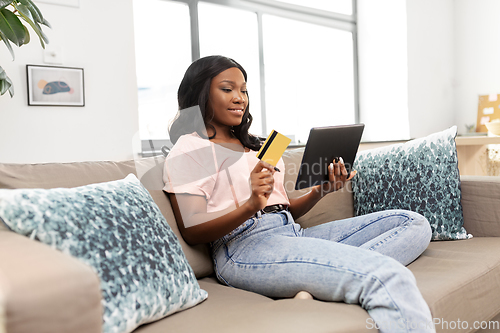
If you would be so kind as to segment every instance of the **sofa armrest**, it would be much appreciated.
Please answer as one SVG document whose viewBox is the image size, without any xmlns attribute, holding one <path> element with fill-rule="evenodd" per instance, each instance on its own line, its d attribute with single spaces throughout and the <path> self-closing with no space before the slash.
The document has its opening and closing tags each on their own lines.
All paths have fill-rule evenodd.
<svg viewBox="0 0 500 333">
<path fill-rule="evenodd" d="M 468 233 L 476 237 L 500 237 L 500 177 L 480 176 L 461 176 L 461 177 L 462 204 L 464 217 L 464 226 Z"/>
<path fill-rule="evenodd" d="M 102 313 L 100 283 L 98 278 L 91 268 L 71 257 L 51 248 L 44 244 L 7 230 L 0 228 L 0 332 L 19 333 L 55 333 L 60 332 L 97 333 L 102 331 Z"/>
</svg>

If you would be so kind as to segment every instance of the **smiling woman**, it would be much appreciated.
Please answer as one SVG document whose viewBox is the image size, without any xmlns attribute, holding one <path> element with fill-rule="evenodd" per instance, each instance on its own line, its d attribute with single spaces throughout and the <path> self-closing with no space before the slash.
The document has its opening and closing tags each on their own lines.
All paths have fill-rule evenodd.
<svg viewBox="0 0 500 333">
<path fill-rule="evenodd" d="M 248 103 L 246 87 L 246 81 L 244 76 L 240 69 L 233 67 L 222 72 L 213 79 L 210 88 L 210 95 L 208 109 L 212 119 L 210 123 L 214 130 L 214 133 L 209 133 L 210 137 L 215 136 L 216 130 L 222 131 L 223 126 L 238 126 L 241 122 Z M 233 136 L 228 133 L 229 137 Z M 219 133 L 223 135 L 224 133 Z"/>
<path fill-rule="evenodd" d="M 276 172 L 273 166 L 259 159 L 257 150 L 262 144 L 259 138 L 247 133 L 252 121 L 246 87 L 247 76 L 245 71 L 235 60 L 221 56 L 208 56 L 196 60 L 187 70 L 178 91 L 179 103 L 179 116 L 170 128 L 175 144 L 165 160 L 163 179 L 181 235 L 189 245 L 209 243 L 216 274 L 222 284 L 272 297 L 283 298 L 303 295 L 304 291 L 323 301 L 343 301 L 347 303 L 359 303 L 370 315 L 375 323 L 403 320 L 407 322 L 430 322 L 431 314 L 415 283 L 415 279 L 406 266 L 422 253 L 429 243 L 431 234 L 429 222 L 422 215 L 406 210 L 381 211 L 304 229 L 294 221 L 305 214 L 325 196 L 343 187 L 356 173 L 347 171 L 342 159 L 335 160 L 329 165 L 328 182 L 310 187 L 310 191 L 299 197 L 289 198 L 284 187 L 285 164 L 281 158 L 277 164 L 283 172 Z M 198 109 L 202 121 L 195 123 L 192 116 Z M 381 333 L 396 332 L 380 329 Z M 432 327 L 425 332 L 436 332 Z"/>
<path fill-rule="evenodd" d="M 190 65 L 179 87 L 178 93 L 179 99 L 179 110 L 169 132 L 171 141 L 175 143 L 182 134 L 195 132 L 201 137 L 208 137 L 213 138 L 217 134 L 233 137 L 247 147 L 257 151 L 260 147 L 260 139 L 248 133 L 252 123 L 253 119 L 250 113 L 248 95 L 246 91 L 246 85 L 247 75 L 242 66 L 232 59 L 221 56 L 209 56 L 194 62 Z M 222 125 L 232 125 L 231 133 L 217 132 Z M 192 121 L 198 119 L 201 115 L 202 122 Z M 209 124 L 206 130 L 205 123 Z M 200 108 L 193 109 L 196 105 Z"/>
</svg>

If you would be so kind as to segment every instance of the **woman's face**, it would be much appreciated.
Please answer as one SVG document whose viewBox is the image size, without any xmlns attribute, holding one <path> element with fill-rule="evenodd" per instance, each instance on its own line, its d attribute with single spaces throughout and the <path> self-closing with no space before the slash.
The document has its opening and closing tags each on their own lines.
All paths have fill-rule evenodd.
<svg viewBox="0 0 500 333">
<path fill-rule="evenodd" d="M 215 126 L 236 126 L 240 124 L 244 113 L 248 104 L 248 100 L 244 75 L 238 68 L 232 67 L 220 73 L 212 79 L 210 89 L 208 107 L 209 114 L 213 113 L 213 119 L 210 123 Z"/>
</svg>

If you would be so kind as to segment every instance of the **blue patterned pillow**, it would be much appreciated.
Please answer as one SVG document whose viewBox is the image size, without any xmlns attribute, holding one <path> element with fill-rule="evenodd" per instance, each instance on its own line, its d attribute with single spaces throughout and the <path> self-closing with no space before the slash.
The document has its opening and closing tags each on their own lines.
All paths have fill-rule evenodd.
<svg viewBox="0 0 500 333">
<path fill-rule="evenodd" d="M 150 195 L 135 176 L 131 174 L 122 180 L 84 186 L 70 189 L 60 188 L 47 190 L 41 189 L 0 189 L 0 218 L 11 230 L 40 241 L 77 258 L 94 269 L 100 278 L 103 300 L 103 332 L 131 332 L 139 325 L 157 320 L 173 313 L 193 306 L 207 298 L 207 292 L 201 289 L 176 237 Z"/>
<path fill-rule="evenodd" d="M 432 240 L 466 239 L 471 237 L 463 227 L 463 215 L 461 203 L 461 195 L 460 180 L 455 140 L 457 129 L 454 125 L 447 130 L 405 143 L 359 152 L 353 167 L 358 172 L 352 181 L 354 196 L 354 203 L 355 215 L 362 215 L 373 212 L 390 209 L 404 209 L 417 212 L 425 216 L 430 223 L 432 230 Z"/>
</svg>

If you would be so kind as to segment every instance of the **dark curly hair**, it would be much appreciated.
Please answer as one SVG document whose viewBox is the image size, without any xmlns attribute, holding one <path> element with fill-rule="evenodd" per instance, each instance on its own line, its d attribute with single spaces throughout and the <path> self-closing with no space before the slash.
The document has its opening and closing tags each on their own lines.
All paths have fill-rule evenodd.
<svg viewBox="0 0 500 333">
<path fill-rule="evenodd" d="M 197 132 L 201 137 L 205 137 L 204 128 L 199 128 L 199 122 L 194 121 L 199 111 L 193 106 L 199 106 L 203 120 L 204 126 L 211 126 L 210 123 L 212 115 L 206 113 L 209 97 L 210 87 L 212 79 L 222 72 L 230 68 L 236 67 L 242 72 L 247 82 L 247 74 L 243 67 L 234 60 L 223 56 L 218 55 L 204 57 L 195 61 L 189 66 L 179 87 L 178 92 L 178 98 L 179 110 L 169 129 L 170 139 L 174 145 L 181 135 Z M 249 112 L 249 102 L 241 122 L 238 126 L 233 126 L 233 132 L 235 136 L 244 146 L 253 150 L 259 150 L 262 144 L 262 139 L 249 133 L 248 130 L 252 123 L 253 118 Z M 211 138 L 215 137 L 215 129 L 213 126 L 214 134 Z"/>
</svg>

